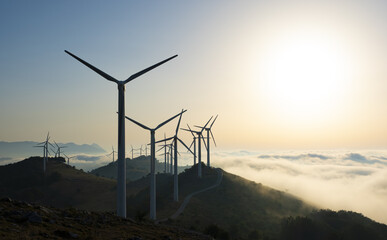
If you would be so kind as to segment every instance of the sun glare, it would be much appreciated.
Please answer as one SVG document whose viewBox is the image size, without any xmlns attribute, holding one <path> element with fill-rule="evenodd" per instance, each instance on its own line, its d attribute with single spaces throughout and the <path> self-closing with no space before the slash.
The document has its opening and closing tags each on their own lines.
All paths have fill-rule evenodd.
<svg viewBox="0 0 387 240">
<path fill-rule="evenodd" d="M 307 120 L 307 121 L 320 119 L 330 113 L 334 112 L 345 95 L 346 88 L 348 84 L 350 68 L 350 60 L 343 47 L 335 41 L 324 36 L 299 34 L 289 38 L 284 38 L 271 45 L 268 49 L 259 69 L 259 87 L 261 92 L 265 97 L 265 101 L 268 102 L 271 108 L 283 117 L 290 118 L 297 121 Z"/>
</svg>

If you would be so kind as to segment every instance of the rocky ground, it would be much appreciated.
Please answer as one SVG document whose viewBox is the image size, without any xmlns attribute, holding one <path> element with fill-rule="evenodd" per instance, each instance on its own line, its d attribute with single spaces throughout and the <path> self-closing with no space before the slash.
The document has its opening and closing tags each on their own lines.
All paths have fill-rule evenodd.
<svg viewBox="0 0 387 240">
<path fill-rule="evenodd" d="M 13 200 L 9 198 L 4 198 L 0 200 L 0 239 L 116 239 L 135 240 L 162 239 L 169 240 L 180 239 L 207 240 L 212 238 L 203 234 L 175 227 L 147 222 L 138 222 L 128 219 L 124 219 L 117 217 L 112 213 L 106 212 L 91 212 L 73 209 L 62 209 L 50 208 L 34 204 Z"/>
</svg>

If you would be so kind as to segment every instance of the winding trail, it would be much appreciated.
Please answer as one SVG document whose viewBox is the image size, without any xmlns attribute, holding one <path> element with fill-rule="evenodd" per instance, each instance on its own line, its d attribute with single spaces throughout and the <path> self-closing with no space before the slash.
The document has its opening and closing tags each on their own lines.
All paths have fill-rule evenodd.
<svg viewBox="0 0 387 240">
<path fill-rule="evenodd" d="M 171 219 L 176 219 L 184 210 L 188 204 L 191 198 L 196 195 L 201 193 L 212 189 L 218 187 L 221 183 L 223 177 L 223 173 L 221 169 L 217 168 L 218 176 L 217 180 L 215 184 L 211 186 L 206 188 L 192 193 L 185 198 L 183 202 L 179 208 L 171 217 Z"/>
</svg>

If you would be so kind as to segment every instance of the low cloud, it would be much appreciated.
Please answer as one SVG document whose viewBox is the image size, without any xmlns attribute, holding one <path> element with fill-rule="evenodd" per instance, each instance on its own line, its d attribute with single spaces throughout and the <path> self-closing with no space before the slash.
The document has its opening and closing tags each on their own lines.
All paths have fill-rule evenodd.
<svg viewBox="0 0 387 240">
<path fill-rule="evenodd" d="M 335 210 L 344 209 L 359 212 L 379 222 L 387 223 L 387 207 L 385 203 L 387 199 L 387 151 L 366 152 L 326 151 L 307 152 L 303 151 L 281 152 L 259 153 L 255 155 L 243 154 L 237 157 L 234 152 L 228 155 L 226 151 L 213 156 L 213 165 L 220 167 L 227 171 L 274 188 L 279 190 L 286 191 L 302 198 L 306 201 L 320 208 L 329 208 Z"/>
<path fill-rule="evenodd" d="M 99 156 L 92 156 L 82 155 L 78 155 L 75 157 L 79 160 L 88 161 L 96 161 L 100 160 L 101 157 Z"/>
<path fill-rule="evenodd" d="M 3 161 L 8 161 L 13 159 L 9 157 L 0 157 L 0 161 L 2 162 Z"/>
</svg>

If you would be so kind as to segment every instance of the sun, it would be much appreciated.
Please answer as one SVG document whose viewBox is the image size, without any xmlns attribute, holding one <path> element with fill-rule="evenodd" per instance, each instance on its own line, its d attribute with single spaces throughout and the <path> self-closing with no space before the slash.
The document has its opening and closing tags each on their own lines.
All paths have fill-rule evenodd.
<svg viewBox="0 0 387 240">
<path fill-rule="evenodd" d="M 271 109 L 283 117 L 292 118 L 297 121 L 320 119 L 329 114 L 333 113 L 345 96 L 346 89 L 350 76 L 350 61 L 344 47 L 337 41 L 324 35 L 309 34 L 296 34 L 290 37 L 285 37 L 270 45 L 266 52 L 265 57 L 260 61 L 259 72 L 259 92 L 264 97 L 264 101 L 269 104 Z"/>
</svg>

